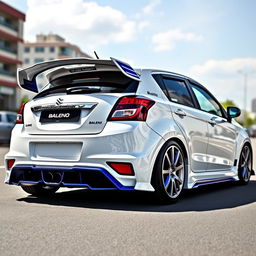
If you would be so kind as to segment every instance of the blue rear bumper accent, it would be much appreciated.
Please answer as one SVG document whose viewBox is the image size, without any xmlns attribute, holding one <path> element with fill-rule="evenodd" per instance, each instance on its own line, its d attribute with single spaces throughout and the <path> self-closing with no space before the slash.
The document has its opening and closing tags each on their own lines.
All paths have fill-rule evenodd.
<svg viewBox="0 0 256 256">
<path fill-rule="evenodd" d="M 55 166 L 57 167 L 47 166 L 25 165 L 15 165 L 12 170 L 10 179 L 9 184 L 14 185 L 21 185 L 21 183 L 33 184 L 37 184 L 42 183 L 46 185 L 52 186 L 69 187 L 86 187 L 92 190 L 134 190 L 134 186 L 124 186 L 103 168 L 82 166 L 63 167 Z M 61 175 L 58 182 L 47 182 L 44 175 L 48 172 L 55 173 L 60 173 Z"/>
</svg>

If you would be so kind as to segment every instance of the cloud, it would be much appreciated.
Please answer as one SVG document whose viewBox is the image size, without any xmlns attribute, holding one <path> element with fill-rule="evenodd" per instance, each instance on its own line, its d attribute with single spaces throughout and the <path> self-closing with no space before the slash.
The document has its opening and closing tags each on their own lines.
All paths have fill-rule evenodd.
<svg viewBox="0 0 256 256">
<path fill-rule="evenodd" d="M 243 70 L 250 73 L 251 72 L 256 72 L 256 58 L 235 58 L 237 59 L 225 60 L 209 60 L 204 63 L 204 64 L 200 65 L 196 65 L 191 68 L 190 72 L 198 74 L 209 74 L 213 75 L 217 74 L 222 75 L 233 75 L 239 71 L 239 70 Z"/>
<path fill-rule="evenodd" d="M 28 5 L 27 20 L 25 28 L 25 38 L 28 40 L 32 40 L 37 33 L 47 33 L 51 32 L 59 34 L 64 37 L 69 41 L 77 44 L 81 46 L 85 49 L 89 47 L 92 49 L 100 45 L 111 43 L 129 42 L 135 39 L 138 32 L 145 24 L 131 20 L 122 12 L 109 6 L 103 6 L 93 1 L 71 0 L 28 0 Z"/>
<path fill-rule="evenodd" d="M 238 104 L 240 108 L 244 108 L 244 76 L 243 74 L 247 73 L 247 109 L 250 109 L 251 105 L 251 100 L 256 97 L 255 90 L 256 92 L 256 58 L 234 58 L 236 59 L 220 60 L 209 60 L 202 64 L 192 66 L 189 71 L 189 75 L 200 82 L 206 87 L 221 101 L 228 99 L 232 99 L 236 103 Z"/>
<path fill-rule="evenodd" d="M 142 10 L 144 14 L 152 14 L 157 6 L 160 5 L 161 1 L 160 0 L 156 0 L 149 3 L 149 4 L 145 6 Z"/>
<path fill-rule="evenodd" d="M 179 29 L 173 29 L 155 34 L 152 38 L 152 42 L 154 51 L 162 51 L 173 50 L 175 47 L 177 42 L 181 42 L 198 41 L 202 40 L 204 38 L 202 36 L 194 33 L 188 32 L 189 33 L 184 32 Z"/>
</svg>

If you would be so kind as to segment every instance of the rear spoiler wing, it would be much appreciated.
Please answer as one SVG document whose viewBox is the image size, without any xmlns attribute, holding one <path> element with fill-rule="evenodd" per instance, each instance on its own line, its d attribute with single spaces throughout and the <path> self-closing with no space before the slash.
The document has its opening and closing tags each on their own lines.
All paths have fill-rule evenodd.
<svg viewBox="0 0 256 256">
<path fill-rule="evenodd" d="M 138 73 L 128 64 L 122 61 L 112 58 L 109 60 L 92 59 L 82 58 L 69 58 L 71 59 L 56 60 L 45 62 L 39 63 L 27 68 L 23 69 L 17 69 L 17 80 L 20 87 L 27 90 L 38 93 L 39 92 L 36 81 L 36 77 L 41 73 L 50 69 L 59 67 L 63 66 L 74 65 L 95 65 L 95 68 L 100 66 L 104 66 L 104 69 L 108 67 L 112 70 L 115 69 L 120 71 L 126 76 L 130 78 L 135 80 L 140 81 L 140 77 Z"/>
</svg>

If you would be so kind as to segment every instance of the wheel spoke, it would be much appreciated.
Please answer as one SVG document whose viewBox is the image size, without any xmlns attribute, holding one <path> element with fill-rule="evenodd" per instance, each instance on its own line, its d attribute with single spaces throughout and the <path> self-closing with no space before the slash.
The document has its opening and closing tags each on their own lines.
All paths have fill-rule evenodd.
<svg viewBox="0 0 256 256">
<path fill-rule="evenodd" d="M 177 151 L 176 158 L 174 161 L 174 166 L 176 166 L 180 157 L 180 151 Z"/>
<path fill-rule="evenodd" d="M 178 190 L 177 192 L 177 188 L 175 180 L 174 179 L 172 180 L 173 184 L 173 195 L 177 194 Z"/>
<path fill-rule="evenodd" d="M 248 161 L 250 152 L 248 148 L 246 148 L 245 159 L 246 164 Z"/>
<path fill-rule="evenodd" d="M 163 170 L 163 175 L 168 174 L 170 174 L 170 170 Z"/>
<path fill-rule="evenodd" d="M 171 149 L 171 163 L 174 164 L 175 150 L 175 149 L 173 146 Z"/>
<path fill-rule="evenodd" d="M 179 166 L 175 168 L 175 172 L 180 171 L 182 168 L 183 170 L 183 164 L 179 165 Z"/>
<path fill-rule="evenodd" d="M 180 177 L 176 174 L 174 174 L 175 181 L 176 180 L 180 183 L 178 184 L 182 184 L 182 181 Z"/>
<path fill-rule="evenodd" d="M 172 197 L 174 195 L 173 190 L 174 190 L 173 185 L 173 180 L 171 178 L 171 184 L 170 189 L 171 187 L 170 194 Z"/>
<path fill-rule="evenodd" d="M 170 157 L 169 156 L 167 152 L 166 151 L 165 158 L 166 158 L 169 165 L 169 169 L 170 168 L 172 164 L 171 163 Z"/>
<path fill-rule="evenodd" d="M 169 186 L 171 181 L 172 180 L 170 175 L 168 175 L 167 180 L 165 182 L 165 187 L 167 190 Z"/>
<path fill-rule="evenodd" d="M 245 159 L 245 151 L 244 153 L 245 150 L 242 151 L 242 157 L 244 161 Z"/>
</svg>

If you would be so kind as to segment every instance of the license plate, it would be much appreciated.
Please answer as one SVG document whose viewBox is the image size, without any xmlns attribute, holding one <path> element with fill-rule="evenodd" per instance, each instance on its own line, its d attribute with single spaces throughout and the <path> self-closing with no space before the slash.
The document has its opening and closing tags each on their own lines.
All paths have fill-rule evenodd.
<svg viewBox="0 0 256 256">
<path fill-rule="evenodd" d="M 80 118 L 81 110 L 77 109 L 72 109 L 74 110 L 46 110 L 41 112 L 40 121 L 42 123 L 63 122 L 76 122 L 80 120 Z"/>
</svg>

